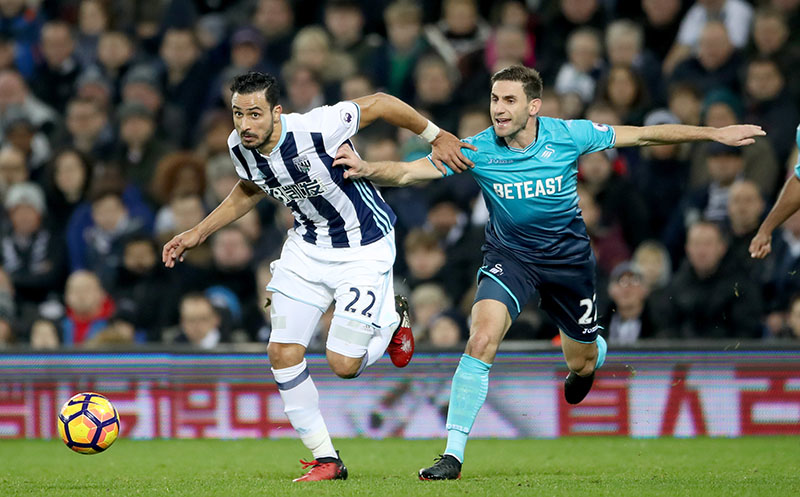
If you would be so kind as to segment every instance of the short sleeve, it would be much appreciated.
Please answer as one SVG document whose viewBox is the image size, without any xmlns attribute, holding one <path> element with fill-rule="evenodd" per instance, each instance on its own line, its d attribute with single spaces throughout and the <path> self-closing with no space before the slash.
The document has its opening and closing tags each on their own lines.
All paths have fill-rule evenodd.
<svg viewBox="0 0 800 497">
<path fill-rule="evenodd" d="M 478 154 L 471 149 L 467 148 L 462 148 L 461 151 L 464 156 L 475 164 L 477 164 L 478 160 Z M 449 165 L 445 164 L 447 166 L 448 170 L 447 174 L 444 174 L 443 177 L 452 176 L 454 173 L 452 169 Z M 426 157 L 430 163 L 432 167 L 436 168 L 436 167 L 432 159 L 432 155 L 428 154 Z M 467 143 L 471 143 L 470 138 L 461 140 Z"/>
<path fill-rule="evenodd" d="M 795 166 L 794 172 L 797 177 L 800 178 L 800 152 L 798 152 L 798 162 Z M 798 150 L 800 150 L 800 124 L 797 128 L 796 135 L 796 142 Z"/>
<path fill-rule="evenodd" d="M 324 106 L 317 109 L 321 114 L 320 122 L 327 152 L 330 155 L 334 154 L 343 143 L 358 132 L 360 124 L 360 107 L 355 103 L 351 101 L 343 101 L 331 106 Z"/>
<path fill-rule="evenodd" d="M 615 133 L 613 127 L 603 124 L 594 123 L 588 120 L 572 120 L 567 122 L 569 132 L 581 155 L 596 152 L 614 147 L 616 139 Z"/>
</svg>

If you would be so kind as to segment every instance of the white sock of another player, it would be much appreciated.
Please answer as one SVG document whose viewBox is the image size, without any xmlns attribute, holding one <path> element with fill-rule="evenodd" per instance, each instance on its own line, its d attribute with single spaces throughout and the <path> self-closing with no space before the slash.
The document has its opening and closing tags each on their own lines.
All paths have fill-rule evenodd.
<svg viewBox="0 0 800 497">
<path fill-rule="evenodd" d="M 314 458 L 330 457 L 338 458 L 319 408 L 319 395 L 314 383 L 310 376 L 305 358 L 300 364 L 288 368 L 278 369 L 271 368 L 285 406 L 284 411 L 306 447 L 312 452 Z"/>
<path fill-rule="evenodd" d="M 390 342 L 394 332 L 397 328 L 397 324 L 392 326 L 381 328 L 377 330 L 367 344 L 367 350 L 363 361 L 358 371 L 357 375 L 361 374 L 365 368 L 373 364 L 383 356 Z"/>
</svg>

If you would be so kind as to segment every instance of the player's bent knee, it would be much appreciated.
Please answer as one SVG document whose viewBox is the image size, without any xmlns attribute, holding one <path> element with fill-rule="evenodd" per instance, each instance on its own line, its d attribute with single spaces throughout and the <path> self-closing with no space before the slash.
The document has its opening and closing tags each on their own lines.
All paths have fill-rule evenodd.
<svg viewBox="0 0 800 497">
<path fill-rule="evenodd" d="M 327 360 L 332 371 L 338 376 L 345 379 L 355 378 L 358 374 L 362 359 L 360 358 L 352 358 L 327 350 Z"/>
<path fill-rule="evenodd" d="M 481 357 L 487 354 L 494 354 L 499 344 L 490 334 L 478 330 L 470 337 L 468 342 L 467 351 L 472 357 Z"/>
<path fill-rule="evenodd" d="M 302 362 L 305 352 L 305 347 L 299 344 L 270 342 L 267 348 L 268 356 L 271 364 L 274 369 L 281 369 L 291 367 Z"/>
</svg>

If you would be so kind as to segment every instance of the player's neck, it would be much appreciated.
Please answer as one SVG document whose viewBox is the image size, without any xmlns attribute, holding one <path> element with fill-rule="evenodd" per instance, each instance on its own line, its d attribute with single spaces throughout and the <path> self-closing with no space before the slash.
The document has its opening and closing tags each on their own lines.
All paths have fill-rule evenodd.
<svg viewBox="0 0 800 497">
<path fill-rule="evenodd" d="M 260 147 L 258 148 L 258 152 L 267 157 L 273 150 L 280 140 L 280 138 L 282 135 L 282 120 L 278 119 L 276 123 L 274 124 L 272 133 L 269 140 Z"/>
<path fill-rule="evenodd" d="M 508 147 L 524 149 L 531 145 L 537 139 L 538 124 L 538 120 L 536 116 L 532 116 L 528 120 L 525 126 L 513 135 L 503 137 Z"/>
</svg>

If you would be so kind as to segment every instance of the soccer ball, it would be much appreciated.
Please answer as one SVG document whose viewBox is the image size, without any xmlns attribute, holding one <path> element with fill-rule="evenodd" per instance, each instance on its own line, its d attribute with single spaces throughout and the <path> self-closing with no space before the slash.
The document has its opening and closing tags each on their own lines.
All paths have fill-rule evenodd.
<svg viewBox="0 0 800 497">
<path fill-rule="evenodd" d="M 63 442 L 73 451 L 83 454 L 95 454 L 106 450 L 116 439 L 119 433 L 120 426 L 117 411 L 106 397 L 96 393 L 89 392 L 76 394 L 62 406 L 57 424 L 59 433 Z"/>
</svg>

